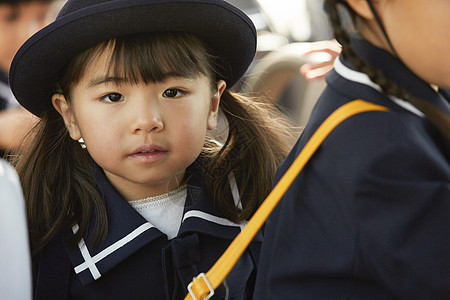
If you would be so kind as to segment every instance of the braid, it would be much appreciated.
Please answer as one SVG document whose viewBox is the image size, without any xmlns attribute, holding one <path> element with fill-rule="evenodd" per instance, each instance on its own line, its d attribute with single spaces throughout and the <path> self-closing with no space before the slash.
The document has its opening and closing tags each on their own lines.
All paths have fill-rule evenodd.
<svg viewBox="0 0 450 300">
<path fill-rule="evenodd" d="M 368 75 L 369 78 L 380 87 L 385 95 L 395 97 L 404 100 L 411 104 L 423 113 L 427 119 L 440 133 L 443 146 L 450 151 L 450 115 L 448 115 L 436 107 L 423 100 L 413 96 L 403 88 L 399 87 L 393 82 L 385 77 L 382 71 L 372 66 L 364 59 L 359 56 L 354 50 L 351 44 L 350 34 L 344 28 L 338 8 L 338 3 L 345 7 L 354 21 L 358 17 L 348 4 L 339 0 L 325 0 L 325 9 L 328 13 L 330 21 L 333 27 L 335 38 L 342 46 L 342 55 L 344 59 L 348 61 L 359 71 Z"/>
</svg>

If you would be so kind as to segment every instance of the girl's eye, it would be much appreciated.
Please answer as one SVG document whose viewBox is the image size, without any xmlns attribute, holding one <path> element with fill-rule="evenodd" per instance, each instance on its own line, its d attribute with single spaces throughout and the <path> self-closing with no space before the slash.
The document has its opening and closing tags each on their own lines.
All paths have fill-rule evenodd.
<svg viewBox="0 0 450 300">
<path fill-rule="evenodd" d="M 111 103 L 122 101 L 124 99 L 123 95 L 122 95 L 118 93 L 111 93 L 102 97 L 101 100 L 108 102 L 113 102 Z"/>
<path fill-rule="evenodd" d="M 174 98 L 182 96 L 184 93 L 183 91 L 176 89 L 168 89 L 163 92 L 163 96 L 167 98 Z"/>
</svg>

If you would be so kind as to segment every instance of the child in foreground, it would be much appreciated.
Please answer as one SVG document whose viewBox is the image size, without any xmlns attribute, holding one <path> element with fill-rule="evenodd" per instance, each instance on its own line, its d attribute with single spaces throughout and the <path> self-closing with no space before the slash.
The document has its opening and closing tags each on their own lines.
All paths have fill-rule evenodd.
<svg viewBox="0 0 450 300">
<path fill-rule="evenodd" d="M 233 93 L 228 90 L 245 72 L 255 54 L 256 36 L 253 24 L 240 10 L 221 0 L 196 1 L 184 0 L 153 1 L 149 0 L 89 1 L 69 0 L 53 23 L 36 34 L 17 53 L 11 69 L 11 87 L 20 103 L 27 109 L 41 118 L 33 145 L 21 158 L 17 165 L 25 195 L 34 265 L 35 299 L 181 299 L 187 292 L 187 286 L 194 276 L 208 270 L 225 249 L 270 190 L 275 169 L 289 150 L 290 134 L 276 110 L 262 103 Z M 251 298 L 261 236 L 257 236 L 216 294 L 217 298 L 243 299 Z M 222 146 L 207 137 L 207 132 L 216 127 L 219 108 L 228 121 L 228 138 Z"/>
</svg>

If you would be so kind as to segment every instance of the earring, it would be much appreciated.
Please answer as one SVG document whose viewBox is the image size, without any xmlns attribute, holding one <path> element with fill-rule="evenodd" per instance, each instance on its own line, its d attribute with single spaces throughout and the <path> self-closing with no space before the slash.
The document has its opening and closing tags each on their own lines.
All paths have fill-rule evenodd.
<svg viewBox="0 0 450 300">
<path fill-rule="evenodd" d="M 82 149 L 86 149 L 86 146 L 84 142 L 83 138 L 80 138 L 78 141 Z"/>
</svg>

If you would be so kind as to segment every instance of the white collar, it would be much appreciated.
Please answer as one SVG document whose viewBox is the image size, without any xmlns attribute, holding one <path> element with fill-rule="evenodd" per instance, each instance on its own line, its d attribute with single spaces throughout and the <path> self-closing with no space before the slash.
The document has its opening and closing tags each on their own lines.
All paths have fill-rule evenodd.
<svg viewBox="0 0 450 300">
<path fill-rule="evenodd" d="M 339 75 L 348 80 L 351 81 L 366 85 L 380 92 L 383 92 L 380 86 L 372 81 L 367 74 L 353 70 L 349 68 L 342 63 L 338 57 L 334 62 L 334 69 Z M 423 118 L 424 114 L 410 103 L 402 99 L 392 96 L 388 96 L 388 98 L 403 108 L 413 113 L 418 116 Z"/>
</svg>

